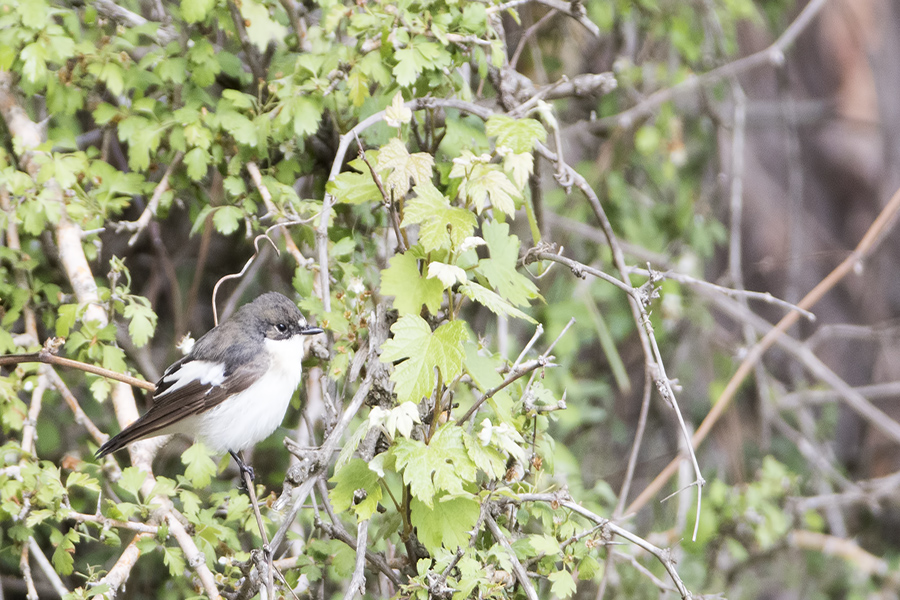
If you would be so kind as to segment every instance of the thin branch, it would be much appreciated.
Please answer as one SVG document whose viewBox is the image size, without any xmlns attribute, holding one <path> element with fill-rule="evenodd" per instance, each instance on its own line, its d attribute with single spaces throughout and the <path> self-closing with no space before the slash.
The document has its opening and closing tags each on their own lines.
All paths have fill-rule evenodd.
<svg viewBox="0 0 900 600">
<path fill-rule="evenodd" d="M 692 597 L 677 572 L 669 550 L 660 548 L 611 521 L 596 514 L 577 503 L 572 501 L 565 492 L 551 494 L 523 494 L 509 499 L 517 504 L 524 502 L 545 502 L 554 506 L 562 506 L 580 515 L 590 521 L 606 528 L 612 533 L 647 551 L 659 560 L 668 573 L 681 597 L 685 599 Z"/>
<path fill-rule="evenodd" d="M 132 222 L 121 222 L 117 224 L 117 230 L 126 230 L 134 232 L 128 241 L 128 246 L 134 246 L 138 240 L 141 234 L 150 223 L 151 219 L 156 215 L 162 196 L 169 188 L 169 180 L 172 174 L 183 159 L 184 153 L 178 150 L 167 168 L 162 178 L 155 188 L 150 200 L 145 208 L 137 220 Z"/>
<path fill-rule="evenodd" d="M 529 373 L 539 368 L 552 365 L 544 358 L 539 358 L 525 363 L 516 370 L 511 371 L 510 373 L 502 383 L 484 393 L 463 416 L 458 419 L 456 423 L 459 427 L 465 425 L 472 415 L 476 413 L 483 403 L 504 389 L 517 380 Z"/>
<path fill-rule="evenodd" d="M 765 65 L 780 66 L 785 62 L 784 52 L 792 46 L 796 39 L 816 17 L 829 0 L 811 0 L 792 23 L 773 44 L 763 50 L 716 68 L 701 75 L 689 77 L 675 86 L 657 91 L 633 107 L 615 115 L 596 120 L 586 124 L 587 128 L 594 133 L 599 134 L 616 127 L 628 129 L 638 122 L 650 116 L 665 103 L 686 94 Z"/>
<path fill-rule="evenodd" d="M 559 12 L 555 9 L 551 9 L 536 22 L 529 26 L 521 36 L 512 57 L 509 61 L 509 68 L 515 70 L 519 59 L 526 44 L 529 40 L 539 29 L 553 18 Z"/>
<path fill-rule="evenodd" d="M 159 527 L 142 522 L 128 521 L 122 521 L 106 517 L 101 514 L 88 514 L 72 511 L 65 514 L 65 518 L 74 520 L 80 523 L 92 523 L 100 525 L 103 529 L 110 528 L 117 528 L 147 534 L 154 536 L 158 535 Z"/>
<path fill-rule="evenodd" d="M 275 598 L 274 591 L 274 581 L 273 577 L 274 571 L 272 549 L 269 544 L 266 529 L 260 512 L 258 499 L 255 490 L 255 486 L 249 471 L 241 467 L 241 473 L 246 490 L 254 513 L 262 543 L 262 550 L 267 566 L 266 573 L 266 582 L 267 598 Z"/>
<path fill-rule="evenodd" d="M 815 314 L 797 305 L 777 297 L 768 292 L 760 292 L 745 290 L 741 287 L 731 288 L 670 270 L 663 272 L 658 272 L 636 267 L 631 267 L 629 272 L 646 277 L 655 277 L 662 279 L 675 281 L 685 286 L 710 290 L 735 299 L 745 298 L 759 301 L 791 311 L 795 311 L 811 322 L 816 322 Z"/>
<path fill-rule="evenodd" d="M 499 5 L 491 6 L 486 10 L 489 15 L 502 12 L 533 1 L 565 14 L 577 21 L 596 38 L 600 37 L 600 28 L 586 16 L 584 6 L 580 3 L 571 3 L 560 0 L 513 0 Z"/>
<path fill-rule="evenodd" d="M 95 0 L 93 5 L 99 14 L 132 28 L 140 27 L 151 22 L 142 16 L 126 9 L 122 7 L 113 0 Z M 175 28 L 167 24 L 159 26 L 156 32 L 155 39 L 161 46 L 165 46 L 170 42 L 178 38 L 178 33 Z"/>
<path fill-rule="evenodd" d="M 490 514 L 485 514 L 485 523 L 494 538 L 507 552 L 512 566 L 513 572 L 517 580 L 522 587 L 528 600 L 538 600 L 538 596 L 530 579 L 527 572 L 517 557 L 515 552 L 512 548 L 510 543 Z"/>
<path fill-rule="evenodd" d="M 40 569 L 50 582 L 54 590 L 60 598 L 64 598 L 70 593 L 64 584 L 51 563 L 43 552 L 33 536 L 29 536 L 28 541 L 28 547 L 37 564 Z"/>
<path fill-rule="evenodd" d="M 23 363 L 41 363 L 68 368 L 73 368 L 120 382 L 149 391 L 155 391 L 155 385 L 150 382 L 116 372 L 94 365 L 85 363 L 71 359 L 60 357 L 48 350 L 45 343 L 45 348 L 35 353 L 15 354 L 0 356 L 0 367 Z"/>
<path fill-rule="evenodd" d="M 26 585 L 26 596 L 27 600 L 40 600 L 39 596 L 35 587 L 34 581 L 31 570 L 29 558 L 29 545 L 23 543 L 20 555 L 19 567 Z"/>
<path fill-rule="evenodd" d="M 872 252 L 894 224 L 896 215 L 900 209 L 900 189 L 893 196 L 869 228 L 855 249 L 798 303 L 799 307 L 808 310 L 845 277 L 859 267 Z M 692 444 L 696 447 L 704 440 L 712 428 L 730 404 L 742 382 L 752 370 L 755 363 L 761 359 L 764 354 L 800 317 L 799 313 L 791 312 L 784 316 L 748 353 L 703 421 L 697 429 L 692 439 Z M 681 459 L 677 458 L 666 467 L 631 504 L 626 512 L 631 513 L 640 509 L 661 489 L 676 470 Z M 853 389 L 843 383 L 847 387 L 843 391 L 850 395 L 854 394 Z M 857 395 L 857 400 L 866 400 Z"/>
<path fill-rule="evenodd" d="M 248 64 L 254 77 L 254 81 L 257 83 L 265 81 L 266 77 L 261 55 L 258 49 L 250 40 L 245 24 L 244 18 L 235 2 L 231 0 L 227 3 L 234 25 Z"/>
<path fill-rule="evenodd" d="M 354 570 L 347 590 L 344 596 L 344 600 L 352 600 L 357 594 L 364 595 L 365 593 L 366 580 L 364 571 L 366 562 L 366 551 L 367 547 L 369 519 L 364 519 L 358 523 L 357 527 L 356 554 L 356 558 Z"/>
</svg>

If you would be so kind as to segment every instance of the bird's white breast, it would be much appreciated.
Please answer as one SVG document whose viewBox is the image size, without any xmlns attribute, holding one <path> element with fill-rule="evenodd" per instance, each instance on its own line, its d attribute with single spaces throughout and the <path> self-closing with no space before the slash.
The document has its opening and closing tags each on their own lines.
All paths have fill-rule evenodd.
<svg viewBox="0 0 900 600">
<path fill-rule="evenodd" d="M 197 432 L 192 432 L 215 452 L 239 451 L 250 447 L 272 434 L 282 422 L 291 398 L 301 379 L 301 362 L 303 354 L 303 337 L 295 336 L 286 340 L 277 341 L 266 339 L 264 343 L 270 359 L 269 369 L 260 379 L 243 391 L 227 399 L 217 406 L 196 417 Z"/>
</svg>

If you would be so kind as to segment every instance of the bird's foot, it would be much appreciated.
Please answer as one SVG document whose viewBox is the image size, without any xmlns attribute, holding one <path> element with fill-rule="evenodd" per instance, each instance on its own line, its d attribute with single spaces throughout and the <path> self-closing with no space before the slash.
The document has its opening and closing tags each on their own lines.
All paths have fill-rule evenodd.
<svg viewBox="0 0 900 600">
<path fill-rule="evenodd" d="M 229 451 L 239 469 L 240 474 L 241 488 L 245 491 L 249 491 L 247 485 L 247 476 L 249 476 L 249 481 L 252 483 L 255 479 L 255 473 L 253 467 L 246 464 L 241 457 L 239 453 Z"/>
</svg>

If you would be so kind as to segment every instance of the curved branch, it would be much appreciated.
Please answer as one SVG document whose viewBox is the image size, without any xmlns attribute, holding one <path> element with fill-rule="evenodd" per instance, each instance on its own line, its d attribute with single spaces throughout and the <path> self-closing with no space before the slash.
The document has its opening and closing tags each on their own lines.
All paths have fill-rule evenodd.
<svg viewBox="0 0 900 600">
<path fill-rule="evenodd" d="M 615 128 L 629 129 L 636 123 L 651 116 L 665 103 L 675 98 L 759 67 L 767 65 L 780 66 L 785 62 L 784 53 L 817 16 L 829 0 L 811 0 L 792 23 L 772 45 L 765 49 L 714 69 L 698 76 L 692 76 L 673 87 L 660 90 L 652 94 L 636 105 L 618 114 L 602 118 L 585 124 L 592 133 L 600 134 Z"/>
</svg>

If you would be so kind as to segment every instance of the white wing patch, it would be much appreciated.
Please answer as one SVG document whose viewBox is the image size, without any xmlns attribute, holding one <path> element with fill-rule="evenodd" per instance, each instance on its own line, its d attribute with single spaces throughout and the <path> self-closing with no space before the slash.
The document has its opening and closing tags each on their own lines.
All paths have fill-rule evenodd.
<svg viewBox="0 0 900 600">
<path fill-rule="evenodd" d="M 176 370 L 164 376 L 162 380 L 166 383 L 172 382 L 172 385 L 156 397 L 160 398 L 195 381 L 205 385 L 218 386 L 224 382 L 225 376 L 225 363 L 198 360 L 194 360 L 183 364 Z"/>
</svg>

